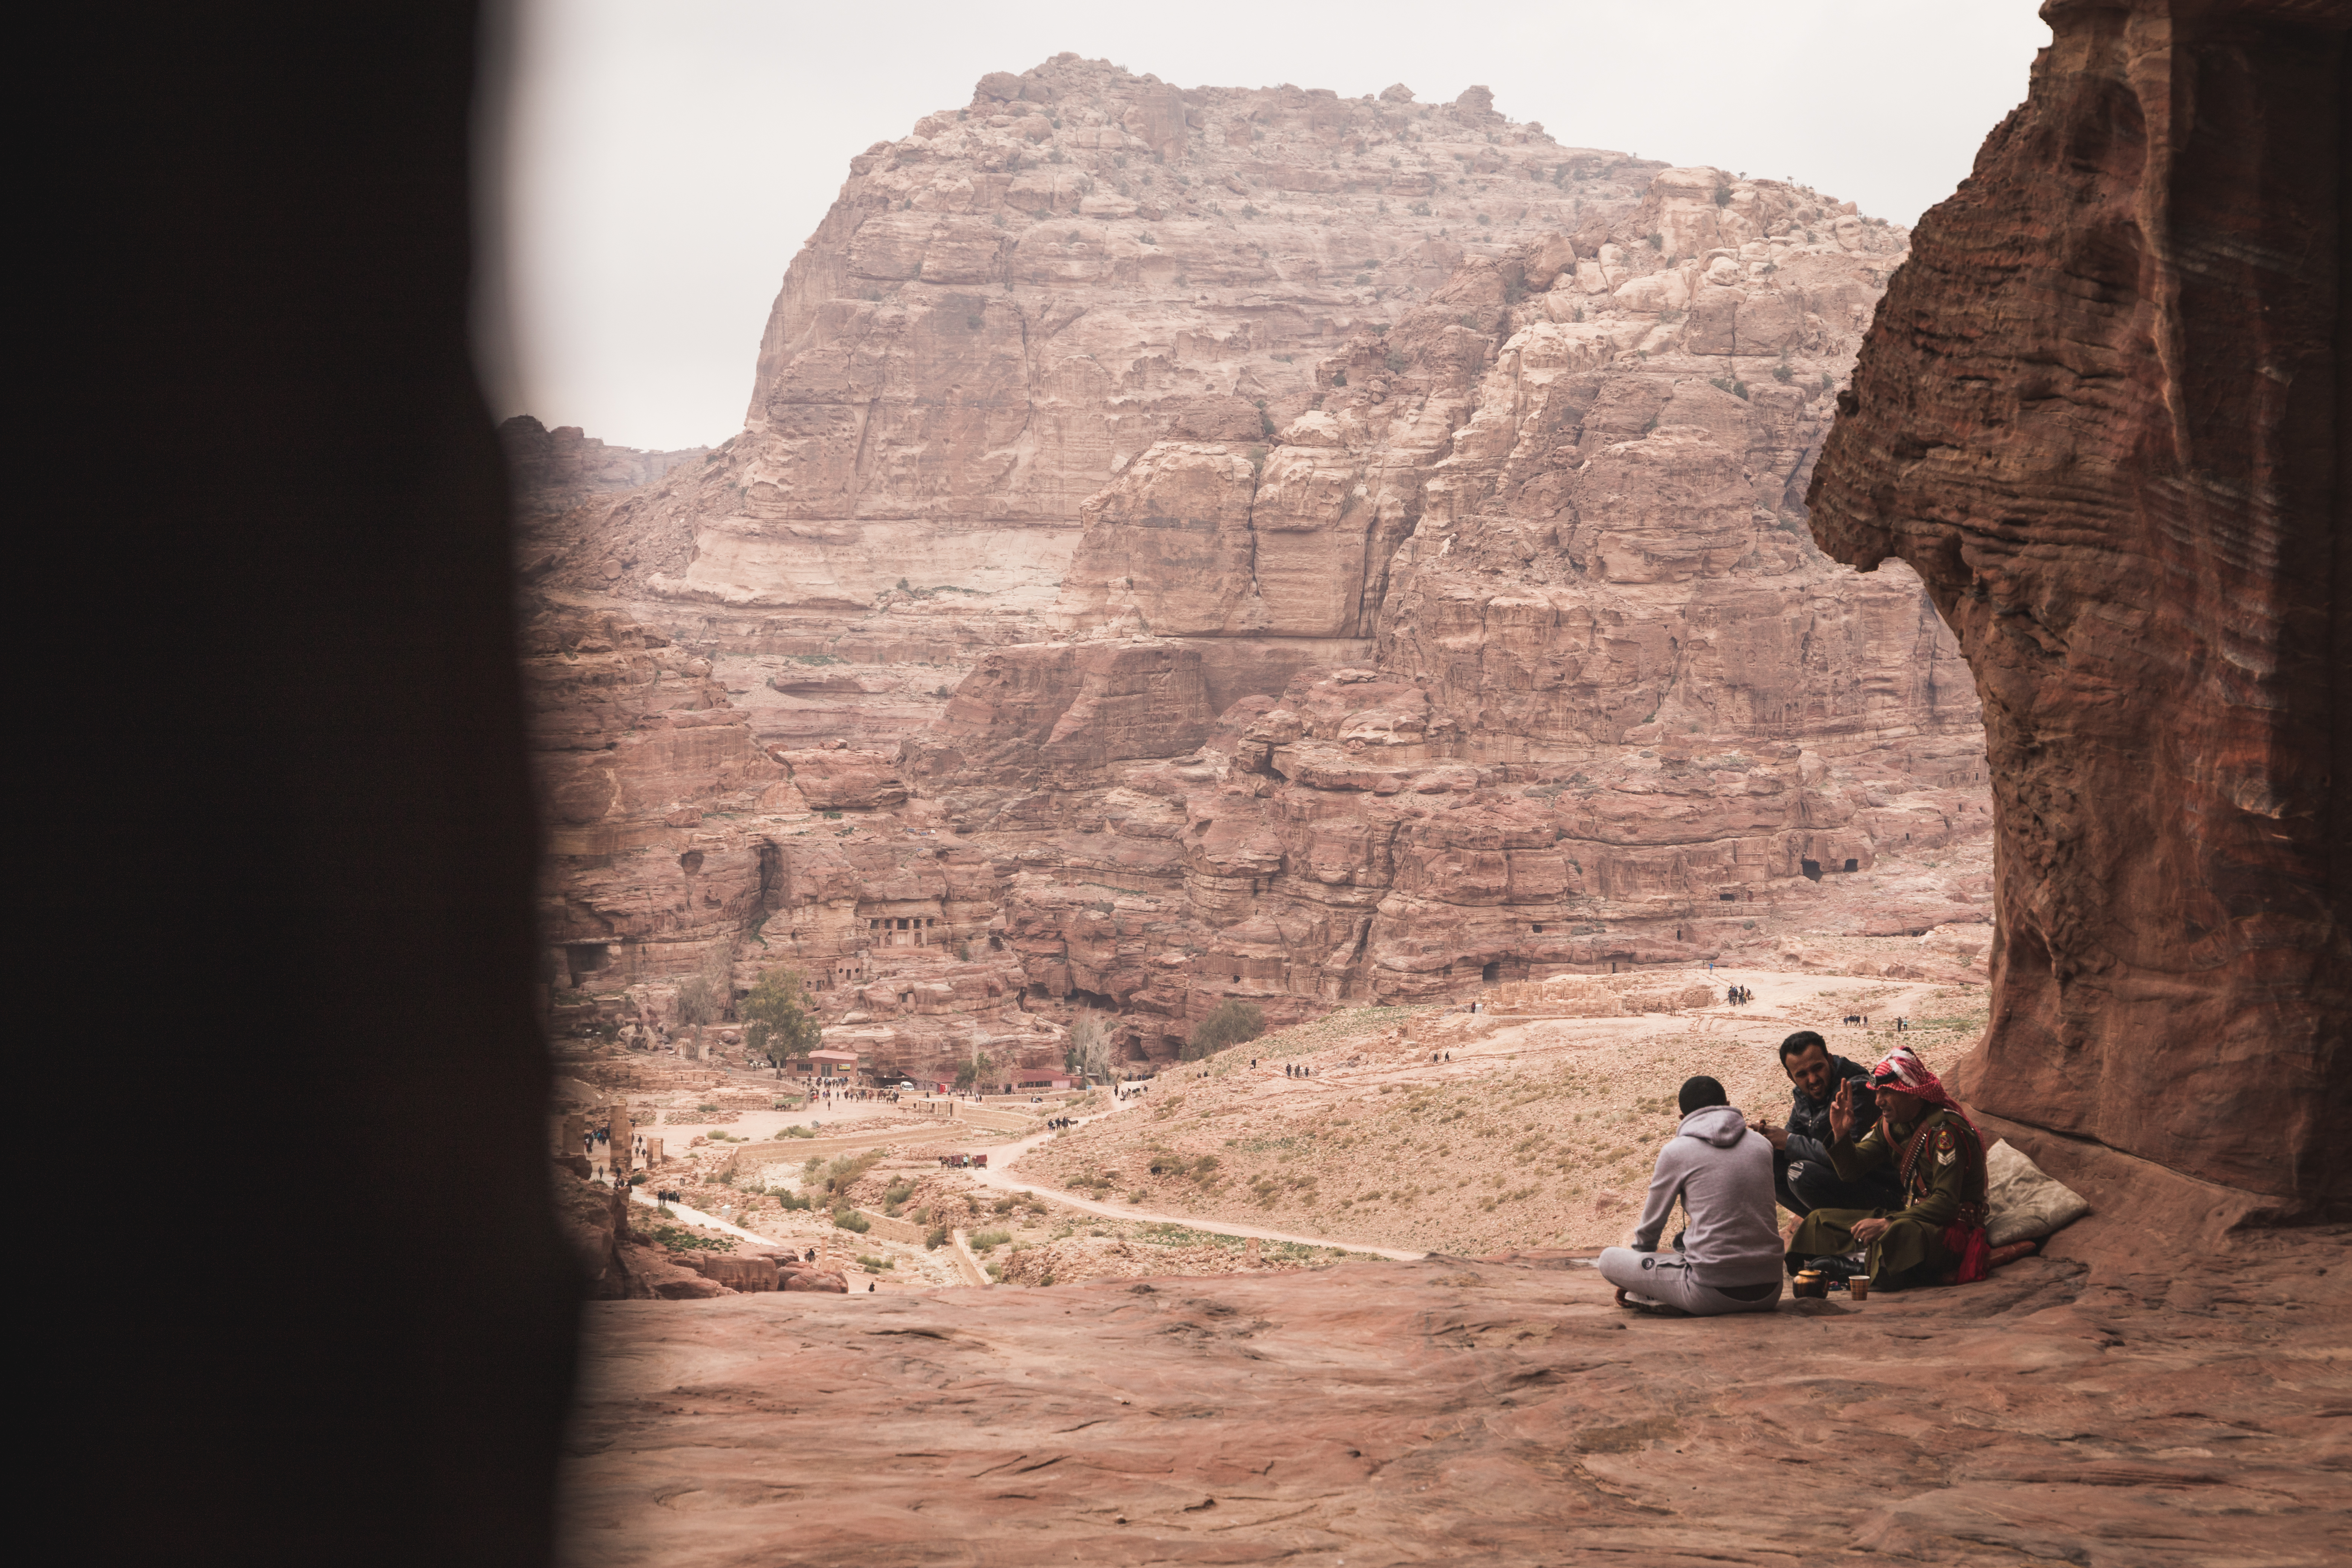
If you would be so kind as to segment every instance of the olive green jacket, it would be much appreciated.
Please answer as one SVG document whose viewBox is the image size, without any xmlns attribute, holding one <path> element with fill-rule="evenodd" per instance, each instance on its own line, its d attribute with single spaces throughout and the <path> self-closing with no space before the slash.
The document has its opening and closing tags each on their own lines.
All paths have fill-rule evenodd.
<svg viewBox="0 0 2352 1568">
<path fill-rule="evenodd" d="M 1919 1124 L 1889 1128 L 1882 1119 L 1859 1140 L 1832 1143 L 1829 1152 L 1839 1177 L 1851 1183 L 1883 1166 L 1894 1165 L 1904 1183 L 1907 1205 L 1902 1209 L 1876 1211 L 1884 1217 L 1914 1221 L 1939 1231 L 1953 1223 L 1969 1205 L 1972 1170 L 1982 1162 L 1969 1158 L 1975 1137 L 1966 1122 L 1949 1111 L 1936 1109 Z M 1901 1168 L 1905 1154 L 1910 1155 L 1910 1169 Z"/>
</svg>

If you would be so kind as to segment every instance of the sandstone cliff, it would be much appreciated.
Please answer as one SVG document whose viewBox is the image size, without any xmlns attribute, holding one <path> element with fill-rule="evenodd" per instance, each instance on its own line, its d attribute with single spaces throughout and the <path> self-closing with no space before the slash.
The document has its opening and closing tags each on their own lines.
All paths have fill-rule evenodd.
<svg viewBox="0 0 2352 1568">
<path fill-rule="evenodd" d="M 1990 136 L 1968 183 L 1923 223 L 1915 254 L 1886 299 L 1814 485 L 1816 533 L 1832 552 L 1865 569 L 1896 557 L 1916 567 L 1962 642 L 1983 700 L 1996 810 L 1999 871 L 1992 1024 L 1963 1081 L 1969 1097 L 1996 1113 L 2141 1156 L 2230 1189 L 2211 1201 L 2305 1215 L 2345 1203 L 2347 1002 L 2346 672 L 2352 669 L 2344 528 L 2340 191 L 2346 6 L 2070 2 L 2044 7 L 2057 37 L 2035 65 L 2031 99 Z"/>
<path fill-rule="evenodd" d="M 534 656 L 558 843 L 546 903 L 559 991 L 646 998 L 706 969 L 793 963 L 826 986 L 835 1026 L 879 1064 L 941 1073 L 960 1052 L 1045 1060 L 1076 1006 L 1116 1010 L 1136 1051 L 1164 1056 L 1224 995 L 1249 996 L 1278 1019 L 1340 999 L 1460 995 L 1484 983 L 1706 958 L 1811 929 L 1912 932 L 1969 917 L 1987 886 L 1980 728 L 1958 648 L 1915 578 L 1838 566 L 1811 545 L 1801 497 L 1838 386 L 1907 236 L 1805 187 L 1560 146 L 1473 90 L 1450 106 L 1280 89 L 1184 90 L 1066 55 L 870 149 L 787 274 L 761 347 L 747 428 L 698 462 L 558 519 Z"/>
</svg>

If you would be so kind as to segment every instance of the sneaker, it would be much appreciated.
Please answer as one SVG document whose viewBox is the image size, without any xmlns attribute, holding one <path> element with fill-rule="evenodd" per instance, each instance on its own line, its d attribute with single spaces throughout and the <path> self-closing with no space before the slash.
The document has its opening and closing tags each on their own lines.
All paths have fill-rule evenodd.
<svg viewBox="0 0 2352 1568">
<path fill-rule="evenodd" d="M 1624 1309 L 1652 1315 L 1684 1317 L 1689 1315 L 1681 1310 L 1662 1301 L 1637 1294 L 1620 1288 L 1616 1292 L 1616 1304 Z"/>
</svg>

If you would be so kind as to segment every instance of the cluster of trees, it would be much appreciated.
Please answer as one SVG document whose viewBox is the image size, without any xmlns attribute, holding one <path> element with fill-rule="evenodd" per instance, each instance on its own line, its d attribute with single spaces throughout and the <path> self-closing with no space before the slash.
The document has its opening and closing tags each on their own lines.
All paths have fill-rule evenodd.
<svg viewBox="0 0 2352 1568">
<path fill-rule="evenodd" d="M 1229 1047 L 1257 1038 L 1265 1032 L 1264 1011 L 1254 1004 L 1230 998 L 1221 1003 L 1195 1027 L 1180 1053 L 1182 1060 L 1200 1060 Z"/>
<path fill-rule="evenodd" d="M 745 1045 L 753 1055 L 767 1058 L 780 1073 L 788 1062 L 804 1058 L 821 1044 L 822 1027 L 797 971 L 782 967 L 764 971 L 758 984 L 733 1006 L 745 1026 Z M 1263 1009 L 1253 1004 L 1228 998 L 1196 1026 L 1180 1053 L 1183 1060 L 1195 1060 L 1262 1036 L 1266 1028 Z M 1064 1063 L 1068 1069 L 1102 1081 L 1115 1077 L 1117 1043 L 1114 1023 L 1106 1014 L 1083 1012 L 1073 1025 Z M 725 1012 L 724 981 L 704 974 L 680 987 L 680 1015 L 689 1025 L 715 1021 Z M 968 1089 L 1000 1065 L 983 1049 L 959 1067 L 955 1080 L 958 1089 Z"/>
</svg>

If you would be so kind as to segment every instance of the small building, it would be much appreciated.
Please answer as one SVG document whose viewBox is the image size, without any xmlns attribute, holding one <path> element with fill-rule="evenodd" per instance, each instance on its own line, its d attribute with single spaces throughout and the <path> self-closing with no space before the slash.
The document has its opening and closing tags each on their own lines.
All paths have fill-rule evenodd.
<svg viewBox="0 0 2352 1568">
<path fill-rule="evenodd" d="M 833 1049 L 819 1049 L 809 1052 L 808 1058 L 815 1075 L 853 1079 L 856 1076 L 859 1059 L 857 1053 Z"/>
</svg>

